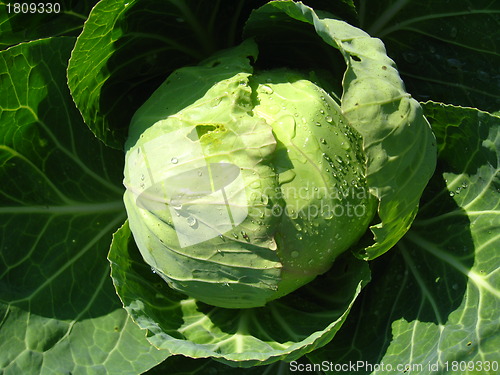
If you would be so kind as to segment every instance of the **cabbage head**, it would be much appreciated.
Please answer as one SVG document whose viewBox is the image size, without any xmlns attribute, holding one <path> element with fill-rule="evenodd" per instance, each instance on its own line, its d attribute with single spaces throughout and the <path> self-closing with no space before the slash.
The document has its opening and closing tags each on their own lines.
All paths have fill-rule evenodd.
<svg viewBox="0 0 500 375">
<path fill-rule="evenodd" d="M 257 307 L 291 292 L 328 270 L 339 255 L 355 244 L 367 229 L 376 209 L 376 198 L 368 192 L 366 181 L 366 160 L 360 134 L 352 128 L 336 102 L 305 73 L 283 69 L 260 71 L 251 68 L 257 54 L 255 42 L 249 40 L 239 46 L 219 54 L 194 67 L 186 67 L 175 71 L 138 111 L 132 122 L 125 165 L 125 202 L 132 232 L 144 259 L 172 288 L 208 304 L 229 308 Z"/>
<path fill-rule="evenodd" d="M 343 258 L 372 260 L 390 250 L 408 230 L 417 212 L 420 196 L 435 167 L 436 153 L 435 138 L 418 102 L 407 93 L 394 63 L 388 56 L 381 41 L 342 21 L 321 17 L 304 4 L 278 1 L 261 8 L 245 23 L 247 39 L 237 46 L 218 52 L 195 66 L 185 66 L 172 72 L 132 117 L 125 149 L 125 202 L 130 230 L 144 260 L 171 288 L 194 301 L 225 309 L 247 309 L 288 301 L 301 294 L 292 292 L 316 279 L 319 275 L 346 274 L 351 267 L 338 268 Z M 288 17 L 310 24 L 324 43 L 338 50 L 347 66 L 341 81 L 331 75 L 343 67 L 291 69 L 285 64 L 267 61 L 268 51 L 260 20 L 281 20 Z M 146 314 L 148 322 L 157 323 L 157 319 Z M 259 62 L 259 51 L 264 56 L 264 63 Z M 144 309 L 134 306 L 141 317 Z M 339 286 L 331 285 L 338 293 Z"/>
</svg>

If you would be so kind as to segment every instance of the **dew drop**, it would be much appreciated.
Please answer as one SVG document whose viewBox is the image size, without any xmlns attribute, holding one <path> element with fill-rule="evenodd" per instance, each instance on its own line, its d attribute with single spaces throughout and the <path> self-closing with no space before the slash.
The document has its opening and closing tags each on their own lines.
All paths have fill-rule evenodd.
<svg viewBox="0 0 500 375">
<path fill-rule="evenodd" d="M 333 120 L 331 116 L 326 116 L 325 120 L 329 123 L 331 123 Z"/>
<path fill-rule="evenodd" d="M 320 143 L 322 144 L 326 144 L 327 143 L 325 139 L 324 138 L 320 138 Z"/>
<path fill-rule="evenodd" d="M 333 218 L 333 210 L 329 209 L 328 209 L 326 210 L 325 210 L 321 212 L 321 216 L 325 219 L 328 220 Z"/>
<path fill-rule="evenodd" d="M 274 239 L 270 239 L 272 240 L 269 240 L 269 245 L 268 245 L 270 250 L 275 250 L 277 249 L 277 245 L 275 240 Z"/>
<path fill-rule="evenodd" d="M 250 242 L 250 239 L 248 235 L 245 231 L 241 231 L 241 234 L 244 239 L 248 242 Z"/>
<path fill-rule="evenodd" d="M 350 145 L 349 142 L 342 142 L 341 145 L 342 148 L 347 151 L 350 149 Z"/>
<path fill-rule="evenodd" d="M 213 99 L 211 105 L 213 106 L 211 107 L 216 107 L 221 103 L 222 99 L 222 97 L 217 97 Z"/>
<path fill-rule="evenodd" d="M 178 159 L 174 157 L 172 158 L 170 159 L 172 160 L 170 160 L 172 164 L 177 164 L 178 163 Z"/>
<path fill-rule="evenodd" d="M 261 202 L 265 205 L 267 205 L 268 201 L 269 203 L 269 198 L 267 194 L 262 194 L 261 197 Z"/>
<path fill-rule="evenodd" d="M 254 181 L 250 184 L 251 189 L 252 188 L 257 189 L 261 187 L 261 182 L 258 180 Z"/>
<path fill-rule="evenodd" d="M 182 209 L 182 203 L 174 198 L 173 197 L 170 201 L 170 205 L 176 210 L 178 210 Z"/>
<path fill-rule="evenodd" d="M 262 85 L 261 88 L 263 93 L 270 95 L 274 93 L 274 91 L 270 86 L 266 85 Z"/>
<path fill-rule="evenodd" d="M 193 227 L 197 224 L 197 220 L 193 216 L 189 216 L 186 220 L 188 225 L 191 227 Z"/>
<path fill-rule="evenodd" d="M 297 258 L 299 256 L 299 252 L 297 251 L 292 251 L 291 253 L 291 257 L 293 258 Z"/>
<path fill-rule="evenodd" d="M 409 63 L 417 63 L 419 58 L 417 54 L 413 52 L 407 52 L 403 53 L 403 58 Z"/>
</svg>

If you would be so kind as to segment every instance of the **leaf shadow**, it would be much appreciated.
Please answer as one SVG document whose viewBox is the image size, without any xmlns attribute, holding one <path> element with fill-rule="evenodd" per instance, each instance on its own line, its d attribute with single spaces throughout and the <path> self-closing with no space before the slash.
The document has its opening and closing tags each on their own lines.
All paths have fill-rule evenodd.
<svg viewBox="0 0 500 375">
<path fill-rule="evenodd" d="M 228 335 L 243 335 L 250 336 L 270 345 L 275 345 L 277 350 L 283 350 L 282 345 L 289 346 L 292 341 L 297 347 L 306 345 L 312 334 L 325 330 L 324 337 L 338 330 L 342 323 L 342 318 L 357 295 L 356 290 L 360 284 L 365 286 L 371 276 L 366 263 L 355 258 L 350 253 L 345 253 L 338 258 L 331 270 L 317 277 L 314 281 L 279 299 L 270 302 L 263 307 L 248 309 L 222 309 L 198 303 L 198 310 L 209 318 L 215 328 Z M 303 351 L 294 354 L 296 359 L 303 355 Z M 332 293 L 333 284 L 338 288 L 336 292 Z M 291 356 L 288 360 L 295 359 Z"/>
<path fill-rule="evenodd" d="M 471 268 L 474 262 L 474 245 L 470 229 L 470 221 L 464 210 L 458 206 L 448 192 L 447 186 L 440 169 L 444 167 L 438 164 L 438 172 L 434 174 L 421 200 L 421 206 L 425 206 L 425 202 L 433 200 L 433 210 L 422 210 L 417 216 L 412 227 L 408 232 L 392 250 L 371 262 L 372 280 L 362 293 L 346 322 L 332 341 L 325 347 L 311 354 L 310 358 L 315 362 L 327 360 L 342 364 L 350 362 L 362 361 L 374 365 L 381 363 L 393 339 L 394 324 L 399 321 L 429 323 L 436 327 L 446 324 L 450 315 L 461 305 L 466 292 L 468 276 L 455 266 L 457 259 L 466 270 Z M 358 370 L 357 374 L 370 374 L 367 369 Z M 439 193 L 439 199 L 434 199 Z"/>
</svg>

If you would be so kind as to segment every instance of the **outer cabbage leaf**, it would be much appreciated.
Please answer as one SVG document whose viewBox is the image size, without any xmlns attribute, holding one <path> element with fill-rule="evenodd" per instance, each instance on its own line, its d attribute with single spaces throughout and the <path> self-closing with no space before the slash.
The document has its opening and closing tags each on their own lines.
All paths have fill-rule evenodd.
<svg viewBox="0 0 500 375">
<path fill-rule="evenodd" d="M 347 67 L 343 81 L 343 91 L 341 107 L 350 124 L 362 135 L 367 159 L 367 178 L 370 192 L 379 199 L 378 220 L 370 228 L 374 236 L 372 240 L 367 235 L 354 252 L 364 259 L 373 259 L 390 249 L 408 230 L 418 209 L 418 202 L 423 190 L 434 170 L 436 158 L 435 140 L 430 127 L 422 113 L 421 107 L 406 91 L 393 61 L 386 55 L 384 46 L 380 40 L 371 37 L 365 32 L 339 20 L 321 18 L 310 8 L 302 4 L 289 1 L 276 1 L 263 6 L 254 12 L 247 23 L 246 34 L 251 35 L 263 27 L 268 20 L 283 16 L 283 12 L 292 18 L 313 25 L 319 36 L 328 44 L 338 49 L 344 57 Z"/>
<path fill-rule="evenodd" d="M 478 110 L 429 102 L 423 104 L 426 116 L 430 122 L 436 135 L 439 154 L 437 169 L 422 197 L 421 207 L 412 227 L 393 250 L 371 263 L 373 280 L 364 290 L 348 321 L 328 346 L 308 355 L 316 364 L 326 360 L 344 363 L 350 361 L 391 366 L 395 369 L 398 364 L 408 364 L 408 373 L 435 374 L 493 375 L 498 373 L 498 348 L 500 344 L 500 323 L 498 316 L 500 305 L 500 261 L 498 251 L 500 244 L 498 229 L 500 225 L 500 118 Z M 367 367 L 358 370 L 356 374 L 383 374 L 387 372 Z"/>
<path fill-rule="evenodd" d="M 159 349 L 193 358 L 210 357 L 232 366 L 248 367 L 273 363 L 280 360 L 295 360 L 329 342 L 344 322 L 354 301 L 370 277 L 367 264 L 347 253 L 337 259 L 331 271 L 293 293 L 269 303 L 264 308 L 240 309 L 227 309 L 210 306 L 179 293 L 168 287 L 166 283 L 145 264 L 132 238 L 127 222 L 116 234 L 108 257 L 111 263 L 113 282 L 126 310 L 139 327 L 148 331 L 148 340 Z"/>
<path fill-rule="evenodd" d="M 0 218 L 0 373 L 7 375 L 14 374 L 135 374 L 148 369 L 164 359 L 168 353 L 160 353 L 150 345 L 140 330 L 121 307 L 109 276 L 109 264 L 105 259 L 113 233 L 125 217 L 121 189 L 122 153 L 103 146 L 86 127 L 73 103 L 66 85 L 66 64 L 74 44 L 73 37 L 60 37 L 24 43 L 0 52 Z"/>
<path fill-rule="evenodd" d="M 239 374 L 250 375 L 292 375 L 297 373 L 290 363 L 283 361 L 275 362 L 269 365 L 263 366 L 256 366 L 249 368 L 235 368 L 224 364 L 215 360 L 207 358 L 197 359 L 188 358 L 181 355 L 176 355 L 168 358 L 160 364 L 147 372 L 147 375 L 231 375 Z M 311 364 L 304 355 L 296 362 L 303 366 Z M 317 371 L 312 372 L 300 372 L 312 375 L 321 375 L 324 373 Z"/>
<path fill-rule="evenodd" d="M 220 49 L 235 45 L 239 37 L 242 22 L 253 7 L 263 4 L 264 0 L 247 1 L 219 0 L 215 1 L 181 0 L 158 1 L 154 0 L 100 0 L 92 10 L 77 41 L 68 65 L 68 81 L 74 100 L 86 123 L 98 138 L 111 147 L 122 149 L 127 136 L 128 126 L 132 115 L 160 84 L 166 75 L 179 68 L 197 63 Z"/>
<path fill-rule="evenodd" d="M 48 37 L 67 36 L 77 36 L 83 27 L 83 25 L 91 9 L 98 0 L 67 0 L 67 1 L 55 3 L 32 2 L 20 3 L 0 1 L 0 51 L 14 45 L 24 42 Z M 25 10 L 28 5 L 29 14 L 21 10 Z M 31 11 L 35 5 L 37 12 Z M 20 9 L 16 11 L 16 3 Z M 60 12 L 55 13 L 59 8 Z"/>
<path fill-rule="evenodd" d="M 380 1 L 359 1 L 359 25 L 371 35 L 382 38 L 389 54 L 397 62 L 399 71 L 405 82 L 407 88 L 418 101 L 430 100 L 485 110 L 491 112 L 498 111 L 500 107 L 500 92 L 499 88 L 500 68 L 500 2 L 488 0 L 466 0 L 442 1 L 418 0 L 406 1 L 380 0 Z"/>
</svg>

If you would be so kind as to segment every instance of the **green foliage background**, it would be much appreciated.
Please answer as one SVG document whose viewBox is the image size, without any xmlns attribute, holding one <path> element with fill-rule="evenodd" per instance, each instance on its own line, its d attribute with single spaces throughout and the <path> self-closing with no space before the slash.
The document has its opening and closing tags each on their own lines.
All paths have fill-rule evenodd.
<svg viewBox="0 0 500 375">
<path fill-rule="evenodd" d="M 122 197 L 123 142 L 131 115 L 174 68 L 195 63 L 219 49 L 237 44 L 250 11 L 265 2 L 193 1 L 102 1 L 98 3 L 66 1 L 61 14 L 7 14 L 5 2 L 0 2 L 0 240 L 0 374 L 134 374 L 148 371 L 152 374 L 231 374 L 237 372 L 265 374 L 289 373 L 289 364 L 280 361 L 263 368 L 236 369 L 210 359 L 191 359 L 154 348 L 120 304 L 112 284 L 107 256 L 113 234 L 125 221 Z M 325 10 L 382 39 L 399 70 L 408 91 L 420 102 L 437 138 L 438 166 L 420 202 L 420 209 L 411 230 L 391 251 L 370 263 L 372 280 L 363 290 L 343 326 L 329 344 L 300 358 L 302 364 L 319 363 L 324 360 L 339 364 L 360 360 L 375 364 L 440 363 L 455 361 L 500 361 L 496 350 L 500 346 L 499 321 L 500 286 L 498 272 L 500 179 L 499 174 L 499 136 L 500 80 L 500 7 L 495 1 L 470 1 L 387 0 L 374 2 L 328 1 L 304 1 L 313 8 Z M 286 63 L 293 67 L 314 66 L 319 69 L 343 63 L 339 54 L 326 46 L 312 31 L 293 22 L 270 24 L 255 33 L 264 45 L 259 58 L 263 67 Z M 476 367 L 464 374 L 494 374 Z M 331 67 L 340 77 L 345 67 Z M 441 366 L 439 374 L 452 373 Z M 339 84 L 332 82 L 332 91 L 338 90 Z M 364 372 L 383 375 L 383 371 Z"/>
</svg>

